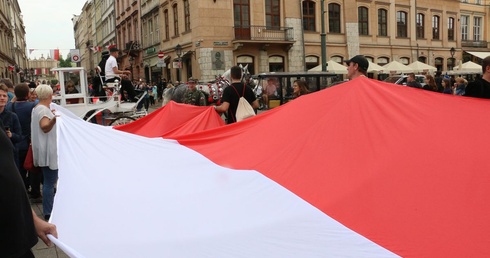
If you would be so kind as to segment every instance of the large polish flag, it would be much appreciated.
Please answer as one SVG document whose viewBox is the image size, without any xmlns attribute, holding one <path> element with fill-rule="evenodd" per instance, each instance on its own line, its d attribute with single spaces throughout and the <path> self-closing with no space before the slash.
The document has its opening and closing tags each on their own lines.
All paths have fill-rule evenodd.
<svg viewBox="0 0 490 258">
<path fill-rule="evenodd" d="M 349 82 L 306 96 L 242 122 L 190 134 L 177 134 L 170 138 L 150 138 L 84 122 L 60 111 L 61 116 L 57 123 L 60 178 L 51 221 L 57 225 L 59 234 L 56 244 L 72 257 L 412 257 L 490 257 L 490 251 L 490 167 L 488 156 L 490 121 L 486 119 L 490 101 L 446 95 L 359 78 Z"/>
</svg>

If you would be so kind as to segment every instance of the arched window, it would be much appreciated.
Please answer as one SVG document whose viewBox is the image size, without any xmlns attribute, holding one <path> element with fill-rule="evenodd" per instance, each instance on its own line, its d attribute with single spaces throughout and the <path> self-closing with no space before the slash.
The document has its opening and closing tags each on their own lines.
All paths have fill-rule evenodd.
<svg viewBox="0 0 490 258">
<path fill-rule="evenodd" d="M 387 10 L 383 9 L 378 9 L 378 36 L 387 36 Z"/>
<path fill-rule="evenodd" d="M 421 13 L 418 13 L 416 16 L 416 37 L 417 39 L 421 39 L 425 38 L 425 33 L 424 28 L 425 24 L 424 19 L 425 19 L 425 15 Z"/>
<path fill-rule="evenodd" d="M 435 67 L 436 67 L 438 71 L 442 71 L 443 69 L 443 58 L 435 58 Z"/>
<path fill-rule="evenodd" d="M 244 56 L 238 56 L 237 58 L 237 62 L 238 66 L 240 64 L 243 66 L 249 65 L 248 66 L 247 68 L 250 74 L 251 75 L 255 74 L 254 65 L 254 57 L 252 56 L 246 55 L 242 55 Z"/>
<path fill-rule="evenodd" d="M 358 21 L 359 35 L 369 35 L 369 23 L 368 12 L 368 8 L 364 7 L 359 7 L 358 10 Z"/>
<path fill-rule="evenodd" d="M 448 58 L 447 61 L 447 70 L 449 71 L 453 70 L 453 69 L 455 65 L 455 58 Z"/>
<path fill-rule="evenodd" d="M 315 14 L 315 2 L 311 0 L 305 0 L 307 1 L 303 1 L 303 27 L 305 31 L 316 31 Z"/>
<path fill-rule="evenodd" d="M 410 59 L 406 57 L 402 57 L 401 59 L 400 57 L 400 63 L 405 64 L 403 65 L 408 65 L 410 63 Z"/>
<path fill-rule="evenodd" d="M 275 55 L 277 56 L 270 56 L 269 59 L 269 71 L 272 72 L 282 72 L 286 71 L 284 69 L 285 66 L 284 61 L 284 57 Z"/>
<path fill-rule="evenodd" d="M 343 64 L 343 57 L 341 56 L 332 56 L 331 59 L 332 60 L 340 64 Z"/>
<path fill-rule="evenodd" d="M 186 33 L 188 31 L 190 31 L 190 23 L 191 21 L 190 16 L 190 12 L 189 1 L 188 0 L 184 0 L 184 15 L 185 29 Z"/>
<path fill-rule="evenodd" d="M 374 63 L 374 58 L 369 56 L 365 56 L 365 57 L 369 62 Z"/>
<path fill-rule="evenodd" d="M 315 56 L 307 56 L 305 59 L 306 66 L 306 70 L 309 70 L 313 68 L 318 66 L 319 64 L 319 58 Z"/>
<path fill-rule="evenodd" d="M 424 56 L 419 56 L 418 59 L 418 61 L 423 63 L 427 63 L 427 58 Z"/>
<path fill-rule="evenodd" d="M 408 25 L 407 18 L 407 13 L 403 11 L 398 11 L 397 14 L 397 37 L 399 37 L 406 38 L 408 34 L 407 33 L 407 23 Z"/>
<path fill-rule="evenodd" d="M 328 12 L 329 18 L 328 16 L 329 24 L 329 32 L 332 33 L 341 33 L 341 23 L 340 8 L 340 4 L 331 3 L 329 4 L 328 5 Z"/>
<path fill-rule="evenodd" d="M 377 64 L 382 66 L 388 64 L 389 62 L 389 58 L 385 57 L 381 57 L 377 58 Z"/>
<path fill-rule="evenodd" d="M 440 24 L 440 17 L 438 16 L 433 16 L 432 21 L 432 25 L 433 39 L 437 39 L 436 40 L 440 39 L 440 32 L 439 28 Z"/>
</svg>

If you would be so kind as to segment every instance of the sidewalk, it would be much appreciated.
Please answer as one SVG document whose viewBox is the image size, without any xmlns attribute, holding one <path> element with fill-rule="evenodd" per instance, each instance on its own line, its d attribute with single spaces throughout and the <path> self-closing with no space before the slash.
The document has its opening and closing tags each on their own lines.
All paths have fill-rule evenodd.
<svg viewBox="0 0 490 258">
<path fill-rule="evenodd" d="M 62 250 L 55 246 L 54 247 L 50 247 L 46 246 L 42 240 L 38 238 L 38 243 L 32 248 L 32 252 L 36 258 L 69 258 L 69 256 L 65 254 Z M 38 203 L 40 204 L 31 204 L 31 207 L 40 218 L 43 218 L 42 209 L 42 203 Z"/>
</svg>

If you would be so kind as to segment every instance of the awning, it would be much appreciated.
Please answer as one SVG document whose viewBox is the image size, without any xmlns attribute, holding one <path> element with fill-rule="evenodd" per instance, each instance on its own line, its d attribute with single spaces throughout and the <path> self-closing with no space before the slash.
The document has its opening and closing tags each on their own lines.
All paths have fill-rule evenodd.
<svg viewBox="0 0 490 258">
<path fill-rule="evenodd" d="M 489 56 L 490 56 L 490 52 L 481 52 L 465 51 L 469 54 L 477 57 L 481 59 L 483 59 Z"/>
</svg>

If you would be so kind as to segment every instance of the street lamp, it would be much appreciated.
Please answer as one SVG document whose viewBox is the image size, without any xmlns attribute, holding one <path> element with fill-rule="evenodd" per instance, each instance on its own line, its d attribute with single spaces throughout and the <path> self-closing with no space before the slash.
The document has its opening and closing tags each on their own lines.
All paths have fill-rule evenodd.
<svg viewBox="0 0 490 258">
<path fill-rule="evenodd" d="M 321 57 L 322 71 L 326 71 L 327 66 L 326 53 L 326 42 L 325 23 L 325 19 L 324 0 L 321 0 L 321 35 L 320 33 L 321 41 Z"/>
<path fill-rule="evenodd" d="M 451 47 L 450 51 L 451 59 L 451 69 L 449 70 L 453 70 L 453 69 L 455 65 L 455 61 L 454 56 L 456 51 L 454 47 Z"/>
<path fill-rule="evenodd" d="M 180 66 L 182 66 L 181 61 L 182 50 L 182 46 L 180 44 L 176 44 L 178 45 L 175 47 L 176 54 L 178 58 L 178 62 L 179 66 L 178 69 L 177 80 L 180 81 L 181 79 L 181 71 L 182 67 Z"/>
</svg>

